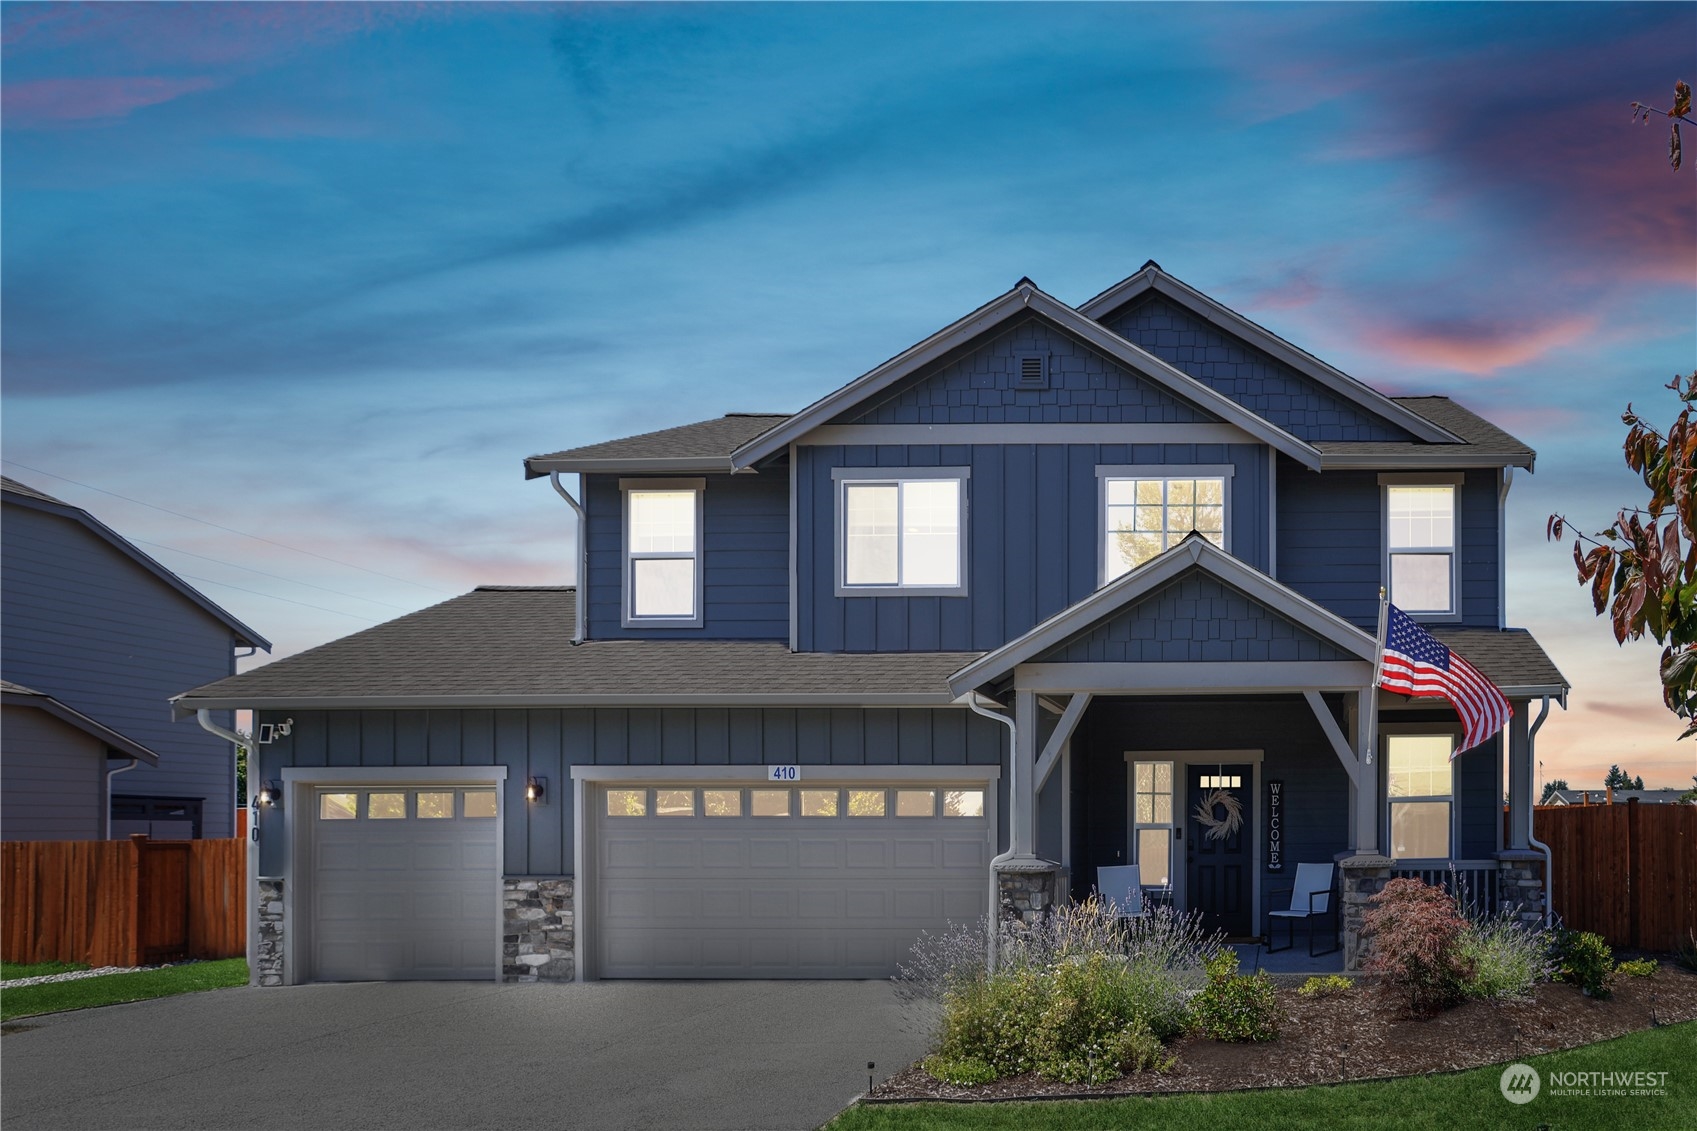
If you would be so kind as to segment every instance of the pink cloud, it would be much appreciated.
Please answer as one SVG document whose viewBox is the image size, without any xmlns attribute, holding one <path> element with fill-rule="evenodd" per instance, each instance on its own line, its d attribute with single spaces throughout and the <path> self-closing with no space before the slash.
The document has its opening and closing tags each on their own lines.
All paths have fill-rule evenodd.
<svg viewBox="0 0 1697 1131">
<path fill-rule="evenodd" d="M 1547 323 L 1532 325 L 1508 325 L 1452 320 L 1437 320 L 1411 324 L 1390 323 L 1368 324 L 1361 330 L 1361 340 L 1370 347 L 1410 365 L 1433 366 L 1483 376 L 1534 361 L 1557 349 L 1584 338 L 1596 328 L 1597 319 L 1590 315 L 1568 315 Z"/>
<path fill-rule="evenodd" d="M 215 79 L 204 76 L 176 78 L 140 76 L 110 76 L 93 78 L 57 78 L 11 83 L 3 87 L 4 123 L 9 128 L 32 128 L 122 118 L 140 108 L 160 104 L 218 85 Z"/>
</svg>

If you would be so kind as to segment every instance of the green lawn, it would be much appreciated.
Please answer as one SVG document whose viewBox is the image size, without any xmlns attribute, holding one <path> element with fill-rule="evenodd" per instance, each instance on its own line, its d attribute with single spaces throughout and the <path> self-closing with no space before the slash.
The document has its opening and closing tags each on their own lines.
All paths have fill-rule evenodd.
<svg viewBox="0 0 1697 1131">
<path fill-rule="evenodd" d="M 855 1105 L 827 1126 L 828 1131 L 940 1131 L 950 1129 L 1026 1131 L 1109 1131 L 1120 1128 L 1230 1128 L 1236 1131 L 1283 1129 L 1323 1131 L 1390 1127 L 1411 1131 L 1476 1128 L 1629 1131 L 1697 1126 L 1697 1022 L 1689 1022 L 1559 1053 L 1530 1058 L 1525 1062 L 1539 1070 L 1544 1090 L 1524 1106 L 1508 1103 L 1499 1090 L 1502 1066 L 1453 1074 L 1296 1089 L 1088 1101 L 1048 1101 L 1033 1103 Z M 1552 1096 L 1551 1071 L 1667 1072 L 1665 1096 Z"/>
<path fill-rule="evenodd" d="M 191 963 L 154 970 L 106 975 L 82 979 L 0 990 L 0 1021 L 38 1014 L 122 1003 L 247 984 L 249 975 L 246 959 L 236 959 Z"/>
<path fill-rule="evenodd" d="M 55 961 L 30 964 L 0 961 L 0 981 L 56 974 L 91 969 L 87 963 L 72 963 Z"/>
</svg>

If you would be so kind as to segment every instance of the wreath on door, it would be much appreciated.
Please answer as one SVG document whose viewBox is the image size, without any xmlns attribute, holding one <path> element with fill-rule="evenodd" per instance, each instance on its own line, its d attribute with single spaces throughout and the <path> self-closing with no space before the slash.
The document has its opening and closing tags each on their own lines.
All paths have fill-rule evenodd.
<svg viewBox="0 0 1697 1131">
<path fill-rule="evenodd" d="M 1242 804 L 1235 794 L 1225 789 L 1216 789 L 1203 795 L 1193 815 L 1195 820 L 1204 827 L 1204 835 L 1210 840 L 1222 841 L 1238 831 L 1242 824 Z M 1224 818 L 1216 817 L 1215 810 L 1217 806 L 1225 808 Z"/>
</svg>

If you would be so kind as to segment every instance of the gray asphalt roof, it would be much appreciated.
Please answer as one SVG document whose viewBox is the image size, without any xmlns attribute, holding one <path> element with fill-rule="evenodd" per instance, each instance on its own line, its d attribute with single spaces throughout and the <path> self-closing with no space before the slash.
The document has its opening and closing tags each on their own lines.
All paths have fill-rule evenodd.
<svg viewBox="0 0 1697 1131">
<path fill-rule="evenodd" d="M 698 470 L 730 470 L 729 454 L 787 418 L 790 414 L 734 413 L 703 421 L 527 458 L 525 464 L 528 479 L 555 471 L 613 470 L 626 461 L 673 461 L 699 464 Z"/>
<path fill-rule="evenodd" d="M 697 701 L 705 704 L 801 702 L 844 705 L 865 702 L 923 705 L 948 703 L 946 676 L 979 653 L 796 654 L 782 642 L 610 640 L 571 645 L 576 592 L 568 587 L 481 587 L 473 592 L 320 647 L 195 689 L 177 700 L 180 709 L 213 706 L 263 706 L 268 700 L 300 707 L 325 699 L 324 706 L 399 705 L 607 705 Z"/>
<path fill-rule="evenodd" d="M 1517 688 L 1567 688 L 1571 686 L 1528 630 L 1511 628 L 1503 630 L 1427 624 L 1423 626 L 1432 636 L 1464 657 L 1489 679 L 1503 689 Z"/>
<path fill-rule="evenodd" d="M 1536 453 L 1526 444 L 1447 397 L 1439 396 L 1393 397 L 1398 402 L 1465 441 L 1470 456 L 1500 457 L 1518 466 L 1530 467 Z M 1354 455 L 1387 458 L 1418 454 L 1440 460 L 1447 454 L 1458 450 L 1455 445 L 1439 445 L 1411 442 L 1319 441 L 1314 446 L 1327 456 Z"/>
<path fill-rule="evenodd" d="M 59 506 L 74 506 L 35 488 L 7 476 L 0 475 L 0 487 L 6 491 L 15 493 Z"/>
</svg>

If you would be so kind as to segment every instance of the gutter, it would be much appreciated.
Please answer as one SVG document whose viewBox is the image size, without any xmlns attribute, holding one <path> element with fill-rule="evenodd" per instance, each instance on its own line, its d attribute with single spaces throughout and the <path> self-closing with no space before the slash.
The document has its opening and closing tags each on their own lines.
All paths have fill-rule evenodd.
<svg viewBox="0 0 1697 1131">
<path fill-rule="evenodd" d="M 989 899 L 987 921 L 987 968 L 992 973 L 996 971 L 1000 917 L 1000 909 L 998 868 L 1015 857 L 1011 824 L 1010 827 L 1009 848 L 989 861 Z M 978 692 L 972 692 L 965 699 L 966 705 L 975 713 L 1005 725 L 1009 732 L 1009 795 L 1011 808 L 1014 791 L 1017 786 L 1017 726 L 1014 719 L 1002 713 L 986 709 L 980 705 Z"/>
<path fill-rule="evenodd" d="M 139 763 L 139 759 L 128 755 L 128 764 L 106 771 L 106 801 L 103 826 L 103 839 L 110 840 L 112 836 L 111 825 L 112 791 L 112 780 L 117 774 L 133 770 Z"/>
<path fill-rule="evenodd" d="M 1551 871 L 1553 864 L 1553 856 L 1550 847 L 1537 839 L 1533 833 L 1535 805 L 1527 804 L 1527 841 L 1529 846 L 1541 852 L 1544 860 L 1545 906 L 1544 925 L 1547 930 L 1551 925 L 1553 918 L 1553 889 Z M 1535 741 L 1538 731 L 1546 720 L 1550 707 L 1550 699 L 1547 695 L 1542 698 L 1542 704 L 1539 714 L 1530 727 L 1527 744 L 1530 767 L 1536 767 Z M 1533 780 L 1529 769 L 1527 781 Z"/>
<path fill-rule="evenodd" d="M 259 892 L 258 885 L 259 863 L 259 808 L 250 802 L 256 794 L 252 784 L 261 779 L 257 746 L 237 733 L 214 722 L 209 709 L 197 709 L 196 720 L 205 731 L 249 749 L 250 807 L 250 827 L 246 846 L 247 884 L 244 902 L 246 906 L 246 957 L 250 972 L 249 986 L 260 985 L 259 946 Z M 257 731 L 257 713 L 254 720 Z"/>
<path fill-rule="evenodd" d="M 577 540 L 578 557 L 576 587 L 574 598 L 574 622 L 571 643 L 574 647 L 583 644 L 587 611 L 587 522 L 585 508 L 561 483 L 559 470 L 549 472 L 550 482 L 554 489 L 572 509 L 578 521 Z"/>
</svg>

